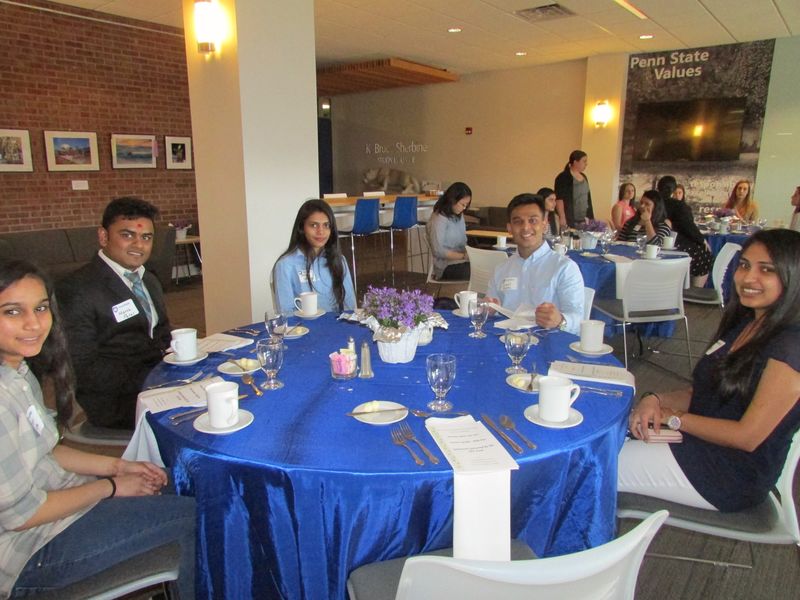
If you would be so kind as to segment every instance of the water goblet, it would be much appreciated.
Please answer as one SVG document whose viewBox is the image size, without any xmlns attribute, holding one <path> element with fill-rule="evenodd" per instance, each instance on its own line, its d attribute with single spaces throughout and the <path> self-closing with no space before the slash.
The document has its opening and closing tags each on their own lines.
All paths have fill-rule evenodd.
<svg viewBox="0 0 800 600">
<path fill-rule="evenodd" d="M 475 331 L 469 334 L 469 337 L 476 338 L 485 338 L 486 334 L 482 332 L 482 328 L 488 317 L 488 303 L 482 299 L 477 299 L 475 300 L 470 300 L 468 304 L 468 314 Z"/>
<path fill-rule="evenodd" d="M 600 254 L 603 255 L 607 254 L 612 237 L 610 232 L 604 232 L 600 237 L 598 241 L 599 249 Z"/>
<path fill-rule="evenodd" d="M 428 382 L 434 393 L 436 398 L 426 405 L 431 411 L 438 412 L 448 411 L 453 408 L 453 404 L 446 400 L 446 396 L 453 384 L 456 376 L 456 357 L 451 354 L 431 354 L 426 359 L 426 367 Z"/>
<path fill-rule="evenodd" d="M 526 332 L 515 332 L 507 331 L 504 336 L 504 342 L 507 353 L 512 362 L 512 366 L 505 369 L 506 373 L 513 374 L 528 373 L 520 364 L 526 355 L 530 347 L 530 335 Z"/>
<path fill-rule="evenodd" d="M 278 337 L 269 337 L 271 338 L 259 340 L 256 345 L 256 352 L 258 360 L 262 370 L 265 374 L 267 379 L 260 387 L 266 390 L 275 390 L 283 387 L 285 385 L 276 379 L 278 372 L 282 366 L 284 353 L 282 339 Z"/>
<path fill-rule="evenodd" d="M 640 233 L 636 235 L 637 253 L 643 255 L 645 251 L 645 247 L 647 243 L 647 235 L 644 233 Z"/>
<path fill-rule="evenodd" d="M 287 326 L 288 320 L 285 314 L 277 312 L 274 315 L 267 311 L 264 318 L 266 332 L 269 337 L 275 337 L 280 338 L 283 349 L 286 350 L 287 348 L 283 343 L 284 334 L 287 330 Z"/>
</svg>

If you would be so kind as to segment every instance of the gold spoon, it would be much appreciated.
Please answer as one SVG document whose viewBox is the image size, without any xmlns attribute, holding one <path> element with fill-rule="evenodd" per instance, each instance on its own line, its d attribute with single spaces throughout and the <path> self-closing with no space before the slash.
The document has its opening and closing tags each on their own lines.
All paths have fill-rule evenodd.
<svg viewBox="0 0 800 600">
<path fill-rule="evenodd" d="M 247 373 L 242 375 L 242 382 L 248 385 L 250 385 L 254 392 L 258 396 L 263 396 L 263 391 L 259 387 L 254 384 L 254 380 L 251 374 Z"/>
</svg>

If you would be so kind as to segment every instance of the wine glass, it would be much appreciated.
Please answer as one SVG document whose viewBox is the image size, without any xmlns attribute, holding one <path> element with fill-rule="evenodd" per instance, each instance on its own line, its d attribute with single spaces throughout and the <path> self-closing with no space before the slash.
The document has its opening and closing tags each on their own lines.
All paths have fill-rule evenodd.
<svg viewBox="0 0 800 600">
<path fill-rule="evenodd" d="M 607 254 L 611 242 L 613 238 L 612 233 L 607 231 L 603 232 L 598 241 L 600 254 L 603 255 Z"/>
<path fill-rule="evenodd" d="M 275 390 L 283 387 L 285 385 L 276 379 L 278 372 L 282 366 L 284 353 L 282 339 L 278 337 L 269 337 L 271 338 L 259 340 L 256 345 L 256 352 L 259 363 L 267 378 L 266 380 L 260 387 L 266 390 Z"/>
<path fill-rule="evenodd" d="M 647 237 L 646 233 L 640 233 L 636 235 L 637 253 L 641 255 L 645 253 L 645 247 L 647 243 Z"/>
<path fill-rule="evenodd" d="M 429 384 L 436 396 L 435 400 L 428 403 L 427 406 L 431 411 L 438 412 L 448 411 L 453 408 L 453 404 L 445 399 L 454 382 L 456 375 L 456 357 L 451 354 L 431 354 L 426 359 L 426 366 L 427 376 Z"/>
<path fill-rule="evenodd" d="M 284 350 L 288 348 L 283 343 L 284 334 L 287 330 L 287 317 L 285 314 L 277 312 L 274 315 L 267 311 L 264 318 L 267 336 L 280 338 Z"/>
<path fill-rule="evenodd" d="M 485 338 L 486 334 L 482 332 L 482 328 L 488 317 L 488 303 L 482 299 L 475 299 L 468 302 L 468 314 L 475 331 L 469 334 L 469 337 L 476 338 Z"/>
<path fill-rule="evenodd" d="M 506 351 L 512 362 L 512 366 L 505 369 L 506 373 L 513 374 L 528 373 L 520 364 L 526 355 L 530 347 L 530 335 L 526 332 L 515 332 L 507 331 L 504 336 L 504 340 Z"/>
</svg>

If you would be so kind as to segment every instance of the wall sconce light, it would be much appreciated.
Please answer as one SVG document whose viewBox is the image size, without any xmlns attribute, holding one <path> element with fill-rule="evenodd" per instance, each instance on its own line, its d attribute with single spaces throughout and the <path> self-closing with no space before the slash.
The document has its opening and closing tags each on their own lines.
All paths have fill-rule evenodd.
<svg viewBox="0 0 800 600">
<path fill-rule="evenodd" d="M 216 11 L 214 6 L 212 0 L 194 0 L 194 21 L 198 52 L 202 54 L 207 54 L 215 52 L 216 48 L 216 41 L 218 38 L 218 27 Z"/>
<path fill-rule="evenodd" d="M 602 101 L 598 101 L 594 108 L 592 110 L 591 115 L 596 127 L 605 127 L 611 119 L 612 114 L 612 110 L 607 100 Z"/>
</svg>

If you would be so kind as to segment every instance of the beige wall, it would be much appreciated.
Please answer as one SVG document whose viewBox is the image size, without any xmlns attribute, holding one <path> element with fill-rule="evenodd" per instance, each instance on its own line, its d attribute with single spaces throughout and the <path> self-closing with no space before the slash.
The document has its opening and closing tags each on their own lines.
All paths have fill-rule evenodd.
<svg viewBox="0 0 800 600">
<path fill-rule="evenodd" d="M 579 147 L 582 140 L 586 60 L 523 69 L 488 72 L 463 77 L 459 82 L 341 96 L 332 98 L 334 174 L 334 190 L 356 194 L 362 192 L 361 175 L 366 168 L 386 166 L 406 171 L 420 180 L 440 181 L 445 185 L 461 179 L 472 187 L 474 205 L 504 205 L 517 193 L 534 191 L 543 186 L 552 186 L 555 175 L 562 170 L 570 152 Z M 399 153 L 395 146 L 398 142 L 409 147 L 412 142 L 427 146 L 427 151 Z M 374 154 L 376 143 L 388 149 L 386 154 Z M 397 160 L 395 164 L 379 163 L 379 157 Z M 465 126 L 473 128 L 473 135 L 464 135 Z"/>
</svg>

